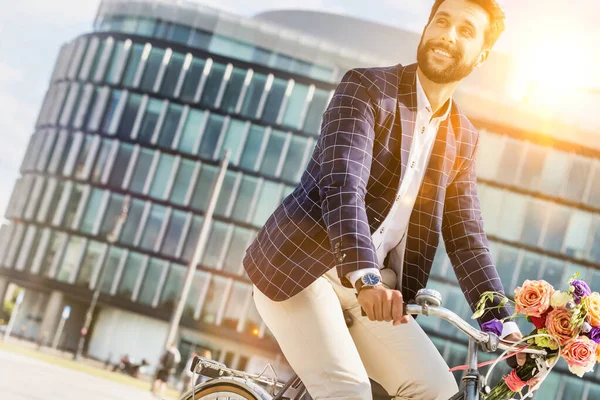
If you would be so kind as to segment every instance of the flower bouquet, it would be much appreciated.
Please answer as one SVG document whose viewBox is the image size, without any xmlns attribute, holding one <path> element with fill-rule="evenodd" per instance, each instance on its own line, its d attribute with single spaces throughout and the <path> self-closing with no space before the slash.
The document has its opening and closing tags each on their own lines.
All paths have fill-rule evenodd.
<svg viewBox="0 0 600 400">
<path fill-rule="evenodd" d="M 547 350 L 547 357 L 527 357 L 526 363 L 513 370 L 484 396 L 484 400 L 503 400 L 517 398 L 517 392 L 520 398 L 529 397 L 540 385 L 560 357 L 564 358 L 571 372 L 581 377 L 586 373 L 593 371 L 596 362 L 600 362 L 600 293 L 593 292 L 584 281 L 577 279 L 580 274 L 575 274 L 568 282 L 568 289 L 564 291 L 555 290 L 548 282 L 541 280 L 534 281 L 526 280 L 521 287 L 517 287 L 514 292 L 514 302 L 498 292 L 485 292 L 477 304 L 473 319 L 480 318 L 488 309 L 503 307 L 509 304 L 514 306 L 514 314 L 502 321 L 493 320 L 483 324 L 481 329 L 500 335 L 503 321 L 525 318 L 535 326 L 531 334 L 523 339 L 532 348 Z M 497 306 L 487 307 L 486 303 L 500 300 Z M 524 387 L 528 387 L 527 393 L 523 394 Z"/>
</svg>

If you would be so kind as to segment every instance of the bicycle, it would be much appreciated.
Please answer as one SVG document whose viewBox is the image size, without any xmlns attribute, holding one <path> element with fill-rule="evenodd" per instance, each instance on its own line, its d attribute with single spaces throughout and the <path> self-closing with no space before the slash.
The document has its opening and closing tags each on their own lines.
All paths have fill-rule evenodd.
<svg viewBox="0 0 600 400">
<path fill-rule="evenodd" d="M 293 400 L 284 396 L 290 389 L 294 389 L 296 393 L 294 400 L 312 400 L 298 376 L 294 377 L 284 384 L 279 383 L 274 369 L 268 364 L 260 374 L 250 374 L 229 368 L 223 364 L 197 356 L 192 363 L 191 371 L 197 374 L 206 376 L 212 379 L 196 386 L 182 396 L 179 400 Z M 472 326 L 453 312 L 441 306 L 442 298 L 439 292 L 429 289 L 420 289 L 416 296 L 415 304 L 405 304 L 405 313 L 413 315 L 436 316 L 448 321 L 469 337 L 468 353 L 468 367 L 462 379 L 462 384 L 458 392 L 448 400 L 479 400 L 481 395 L 489 393 L 490 388 L 486 385 L 484 376 L 479 373 L 478 364 L 479 345 L 484 352 L 494 352 L 498 350 L 504 350 L 521 351 L 543 361 L 547 355 L 545 350 L 527 348 L 527 346 L 501 340 L 496 334 L 480 331 Z M 390 395 L 379 393 L 374 393 L 374 400 L 393 399 Z M 265 377 L 264 373 L 270 368 L 275 376 L 273 379 Z M 347 326 L 351 326 L 351 319 L 346 317 Z M 266 385 L 270 390 L 265 389 L 261 384 Z"/>
</svg>

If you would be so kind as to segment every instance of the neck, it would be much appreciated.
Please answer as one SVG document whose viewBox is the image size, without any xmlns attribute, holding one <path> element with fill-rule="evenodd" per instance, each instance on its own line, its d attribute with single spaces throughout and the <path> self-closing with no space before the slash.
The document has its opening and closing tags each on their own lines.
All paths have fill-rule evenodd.
<svg viewBox="0 0 600 400">
<path fill-rule="evenodd" d="M 428 79 L 424 74 L 420 68 L 417 68 L 417 73 L 422 87 L 432 108 L 433 113 L 437 114 L 450 98 L 453 94 L 460 81 L 444 84 L 438 84 Z"/>
</svg>

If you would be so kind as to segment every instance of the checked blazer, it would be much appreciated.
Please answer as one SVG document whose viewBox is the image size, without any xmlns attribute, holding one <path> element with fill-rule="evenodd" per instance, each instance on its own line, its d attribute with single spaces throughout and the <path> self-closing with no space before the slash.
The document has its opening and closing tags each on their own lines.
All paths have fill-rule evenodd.
<svg viewBox="0 0 600 400">
<path fill-rule="evenodd" d="M 300 292 L 328 270 L 335 266 L 344 286 L 352 287 L 345 277 L 348 272 L 370 267 L 379 268 L 371 235 L 384 220 L 397 196 L 399 185 L 406 169 L 416 118 L 416 63 L 412 65 L 354 69 L 347 72 L 338 86 L 323 116 L 320 135 L 311 158 L 298 186 L 272 214 L 247 250 L 243 263 L 250 279 L 259 290 L 274 301 L 283 301 Z M 426 286 L 441 232 L 461 289 L 472 308 L 484 291 L 504 291 L 490 254 L 487 239 L 484 232 L 476 186 L 475 161 L 478 133 L 453 100 L 448 118 L 440 125 L 422 185 L 410 218 L 403 269 L 386 261 L 386 266 L 402 272 L 401 289 L 405 302 L 413 300 L 417 291 Z M 501 308 L 486 313 L 480 321 L 509 316 L 508 310 Z"/>
</svg>

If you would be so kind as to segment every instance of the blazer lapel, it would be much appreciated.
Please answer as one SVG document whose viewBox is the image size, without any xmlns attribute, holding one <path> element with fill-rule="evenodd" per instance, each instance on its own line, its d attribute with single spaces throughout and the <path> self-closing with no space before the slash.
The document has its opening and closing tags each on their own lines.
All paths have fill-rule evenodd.
<svg viewBox="0 0 600 400">
<path fill-rule="evenodd" d="M 401 167 L 400 180 L 403 179 L 407 164 L 411 147 L 414 132 L 417 113 L 416 84 L 416 64 L 411 64 L 403 69 L 400 73 L 398 96 L 398 105 L 400 114 L 402 131 L 401 146 Z"/>
</svg>

